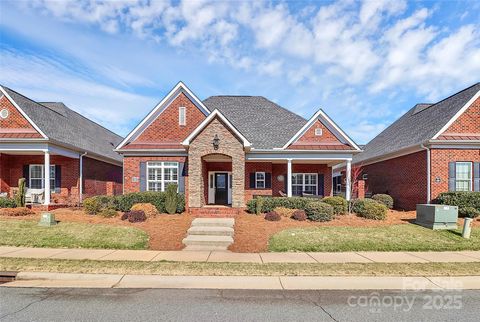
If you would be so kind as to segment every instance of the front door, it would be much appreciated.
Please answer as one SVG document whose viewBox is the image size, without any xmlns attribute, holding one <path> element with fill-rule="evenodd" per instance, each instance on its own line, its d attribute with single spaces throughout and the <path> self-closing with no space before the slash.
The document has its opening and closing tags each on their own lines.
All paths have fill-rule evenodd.
<svg viewBox="0 0 480 322">
<path fill-rule="evenodd" d="M 215 173 L 215 204 L 224 205 L 228 204 L 228 186 L 229 188 L 228 179 L 228 173 Z"/>
</svg>

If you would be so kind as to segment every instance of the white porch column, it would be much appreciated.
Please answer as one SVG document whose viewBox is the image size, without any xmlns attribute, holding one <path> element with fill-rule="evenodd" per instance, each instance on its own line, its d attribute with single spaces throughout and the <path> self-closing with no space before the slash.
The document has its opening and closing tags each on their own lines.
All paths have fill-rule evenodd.
<svg viewBox="0 0 480 322">
<path fill-rule="evenodd" d="M 287 197 L 292 197 L 292 159 L 287 159 L 287 178 L 284 179 L 287 180 Z"/>
<path fill-rule="evenodd" d="M 44 158 L 44 205 L 49 205 L 50 203 L 50 195 L 51 191 L 50 182 L 50 155 L 48 151 L 45 151 Z"/>
<path fill-rule="evenodd" d="M 351 195 L 351 160 L 347 160 L 346 165 L 346 198 L 349 202 Z"/>
</svg>

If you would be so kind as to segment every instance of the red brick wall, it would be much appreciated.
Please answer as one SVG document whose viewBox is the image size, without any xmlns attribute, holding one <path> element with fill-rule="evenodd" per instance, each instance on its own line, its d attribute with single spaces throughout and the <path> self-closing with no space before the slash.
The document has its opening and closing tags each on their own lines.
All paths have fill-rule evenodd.
<svg viewBox="0 0 480 322">
<path fill-rule="evenodd" d="M 431 149 L 431 198 L 433 199 L 437 197 L 439 193 L 448 191 L 448 162 L 454 162 L 464 161 L 469 162 L 480 162 L 480 149 Z M 436 182 L 437 177 L 440 182 Z"/>
<path fill-rule="evenodd" d="M 288 149 L 295 149 L 312 142 L 311 148 L 315 148 L 315 144 L 321 143 L 325 144 L 334 145 L 344 145 L 320 120 L 317 120 L 298 140 L 288 147 Z M 321 136 L 315 136 L 315 130 L 320 127 L 323 131 Z M 322 150 L 324 147 L 322 144 Z"/>
<path fill-rule="evenodd" d="M 272 188 L 267 189 L 250 189 L 250 173 L 259 172 L 264 172 L 272 174 L 272 186 L 273 188 L 273 182 L 274 180 L 272 168 L 272 163 L 268 162 L 246 162 L 245 167 L 245 203 L 252 199 L 254 195 L 268 196 L 272 196 L 273 192 Z"/>
<path fill-rule="evenodd" d="M 99 195 L 114 195 L 122 193 L 122 167 L 103 162 L 92 158 L 84 157 L 83 160 L 83 189 L 84 197 Z"/>
<path fill-rule="evenodd" d="M 205 115 L 182 93 L 177 97 L 171 103 L 150 125 L 134 142 L 137 143 L 153 142 L 158 143 L 180 143 L 205 119 Z M 186 107 L 186 126 L 179 126 L 179 107 Z"/>
<path fill-rule="evenodd" d="M 9 115 L 6 119 L 0 118 L 0 137 L 22 137 L 37 138 L 42 137 L 33 127 L 13 105 L 4 95 L 0 99 L 0 110 L 6 109 L 9 111 Z M 19 135 L 23 133 L 25 135 Z"/>
<path fill-rule="evenodd" d="M 457 133 L 472 134 L 480 134 L 480 98 L 479 98 L 442 134 Z"/>
<path fill-rule="evenodd" d="M 427 198 L 427 158 L 426 151 L 421 151 L 415 153 L 384 161 L 368 165 L 363 167 L 363 173 L 368 174 L 368 178 L 365 183 L 367 192 L 374 194 L 381 193 L 385 193 L 389 194 L 394 198 L 395 204 L 395 208 L 409 210 L 414 210 L 417 203 L 425 203 Z"/>
</svg>

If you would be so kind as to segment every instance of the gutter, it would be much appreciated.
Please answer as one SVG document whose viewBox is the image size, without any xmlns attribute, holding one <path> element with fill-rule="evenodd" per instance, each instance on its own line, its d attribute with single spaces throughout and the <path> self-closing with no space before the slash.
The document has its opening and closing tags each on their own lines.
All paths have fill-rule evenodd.
<svg viewBox="0 0 480 322">
<path fill-rule="evenodd" d="M 426 146 L 423 143 L 419 146 L 423 149 L 427 151 L 427 204 L 430 204 L 431 200 L 431 153 L 430 148 Z"/>
<path fill-rule="evenodd" d="M 81 204 L 83 200 L 83 158 L 86 154 L 87 156 L 87 152 L 82 153 L 84 154 L 80 154 L 79 159 L 79 199 L 79 204 Z"/>
</svg>

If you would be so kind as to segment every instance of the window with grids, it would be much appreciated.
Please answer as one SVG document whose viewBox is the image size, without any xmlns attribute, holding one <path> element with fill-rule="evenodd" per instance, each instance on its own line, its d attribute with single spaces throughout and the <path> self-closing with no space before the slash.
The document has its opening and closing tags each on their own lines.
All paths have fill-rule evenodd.
<svg viewBox="0 0 480 322">
<path fill-rule="evenodd" d="M 256 188 L 260 189 L 264 189 L 265 187 L 265 172 L 256 172 L 255 175 L 255 184 Z"/>
<path fill-rule="evenodd" d="M 44 165 L 37 164 L 39 165 L 29 165 L 29 188 L 36 189 L 44 189 Z M 50 165 L 50 190 L 54 190 L 55 188 L 55 165 Z"/>
<path fill-rule="evenodd" d="M 471 191 L 472 189 L 472 163 L 470 162 L 456 162 L 456 191 Z"/>
<path fill-rule="evenodd" d="M 317 194 L 317 183 L 318 175 L 313 173 L 293 173 L 292 176 L 292 195 L 300 196 L 304 193 L 315 195 Z"/>
<path fill-rule="evenodd" d="M 167 186 L 170 184 L 178 184 L 178 162 L 147 162 L 147 191 L 165 191 Z"/>
</svg>

